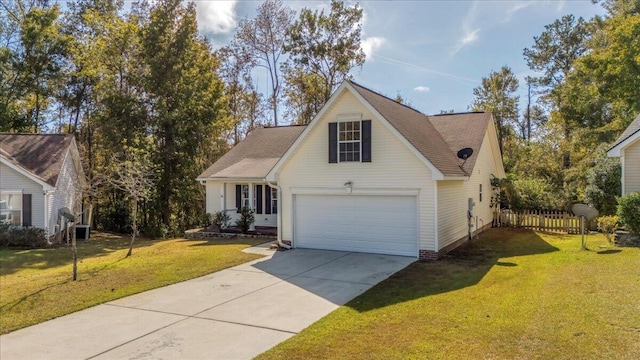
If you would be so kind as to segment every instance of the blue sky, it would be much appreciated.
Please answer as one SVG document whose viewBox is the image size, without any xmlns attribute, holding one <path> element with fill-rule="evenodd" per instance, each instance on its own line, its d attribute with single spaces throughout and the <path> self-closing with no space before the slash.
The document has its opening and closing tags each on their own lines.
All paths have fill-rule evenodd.
<svg viewBox="0 0 640 360">
<path fill-rule="evenodd" d="M 353 69 L 354 81 L 391 97 L 399 94 L 410 102 L 411 106 L 427 114 L 434 114 L 444 110 L 466 111 L 473 100 L 473 88 L 479 86 L 482 78 L 506 65 L 510 66 L 520 81 L 521 108 L 525 107 L 526 87 L 523 79 L 528 75 L 535 75 L 528 68 L 522 54 L 524 48 L 533 46 L 533 37 L 539 35 L 546 25 L 567 14 L 588 19 L 597 14 L 604 14 L 602 7 L 587 0 L 561 1 L 446 1 L 415 0 L 411 1 L 358 1 L 364 11 L 363 32 L 363 48 L 368 57 L 362 69 Z M 209 38 L 215 48 L 222 46 L 233 36 L 238 20 L 244 17 L 252 18 L 262 1 L 196 1 L 200 32 Z M 329 1 L 285 1 L 286 5 L 297 11 L 305 6 L 312 9 L 329 8 Z M 267 88 L 266 75 L 257 74 L 257 84 L 263 91 Z"/>
</svg>

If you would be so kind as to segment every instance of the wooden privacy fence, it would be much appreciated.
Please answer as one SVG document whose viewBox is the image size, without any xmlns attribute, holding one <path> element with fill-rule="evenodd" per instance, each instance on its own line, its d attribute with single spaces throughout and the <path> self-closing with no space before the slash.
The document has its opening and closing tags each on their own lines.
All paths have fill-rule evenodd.
<svg viewBox="0 0 640 360">
<path fill-rule="evenodd" d="M 510 210 L 502 210 L 499 212 L 495 212 L 494 217 L 493 226 L 502 227 L 511 227 L 552 232 L 561 232 L 571 234 L 580 234 L 580 218 L 573 215 L 565 211 L 551 211 L 527 210 L 520 212 L 514 212 Z"/>
</svg>

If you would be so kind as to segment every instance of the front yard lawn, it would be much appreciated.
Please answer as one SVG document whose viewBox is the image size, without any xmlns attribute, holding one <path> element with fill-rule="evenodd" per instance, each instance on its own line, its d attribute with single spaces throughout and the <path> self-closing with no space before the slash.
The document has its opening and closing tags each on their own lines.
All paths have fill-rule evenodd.
<svg viewBox="0 0 640 360">
<path fill-rule="evenodd" d="M 131 257 L 125 258 L 130 239 L 127 235 L 93 234 L 89 242 L 78 242 L 78 281 L 72 281 L 72 264 L 70 247 L 34 250 L 20 250 L 0 249 L 0 334 L 38 323 L 95 305 L 147 290 L 179 282 L 214 272 L 258 258 L 260 255 L 244 253 L 241 249 L 269 240 L 265 239 L 239 239 L 202 241 L 178 239 L 168 240 L 137 240 Z"/>
<path fill-rule="evenodd" d="M 587 241 L 588 251 L 580 251 L 580 236 L 554 235 L 535 232 L 495 229 L 483 234 L 481 240 L 435 263 L 416 262 L 304 330 L 299 334 L 262 355 L 258 359 L 592 359 L 640 359 L 640 248 L 606 248 L 607 241 L 600 235 L 589 235 Z"/>
</svg>

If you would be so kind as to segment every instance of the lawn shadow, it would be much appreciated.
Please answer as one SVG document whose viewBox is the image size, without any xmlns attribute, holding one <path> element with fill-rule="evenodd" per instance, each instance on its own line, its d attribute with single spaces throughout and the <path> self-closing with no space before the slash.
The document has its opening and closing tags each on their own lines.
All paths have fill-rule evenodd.
<svg viewBox="0 0 640 360">
<path fill-rule="evenodd" d="M 231 245 L 240 245 L 253 246 L 264 243 L 276 241 L 274 239 L 264 238 L 235 237 L 227 237 L 225 238 L 196 239 L 186 239 L 180 240 L 181 242 L 194 243 L 190 246 L 208 246 Z"/>
<path fill-rule="evenodd" d="M 70 245 L 62 244 L 50 248 L 25 250 L 19 249 L 0 249 L 0 275 L 6 275 L 11 274 L 22 269 L 46 269 L 61 266 L 73 264 Z M 107 233 L 92 233 L 91 239 L 87 241 L 77 241 L 78 260 L 80 261 L 85 258 L 93 258 L 108 255 L 116 251 L 128 249 L 131 240 L 130 236 L 126 235 Z M 134 245 L 134 249 L 143 247 L 150 246 L 161 240 L 137 239 Z"/>
<path fill-rule="evenodd" d="M 605 250 L 597 251 L 597 254 L 616 254 L 622 252 L 622 250 L 618 249 L 609 249 Z"/>
<path fill-rule="evenodd" d="M 417 261 L 377 285 L 362 295 L 345 304 L 360 312 L 364 312 L 428 296 L 454 291 L 478 284 L 482 279 L 494 266 L 509 267 L 518 267 L 517 259 L 510 261 L 502 261 L 502 259 L 523 256 L 536 255 L 554 252 L 560 250 L 547 242 L 532 230 L 493 229 L 484 233 L 480 239 L 453 251 L 440 260 L 433 262 L 425 262 Z"/>
</svg>

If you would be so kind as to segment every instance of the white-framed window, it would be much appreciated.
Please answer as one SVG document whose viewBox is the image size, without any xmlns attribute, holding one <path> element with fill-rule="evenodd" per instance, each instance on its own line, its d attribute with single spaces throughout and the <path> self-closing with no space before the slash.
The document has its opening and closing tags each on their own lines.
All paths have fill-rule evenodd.
<svg viewBox="0 0 640 360">
<path fill-rule="evenodd" d="M 18 225 L 18 226 L 22 224 L 22 191 L 0 191 L 0 224 Z"/>
<path fill-rule="evenodd" d="M 242 208 L 247 207 L 247 209 L 250 205 L 249 200 L 249 185 L 247 184 L 243 184 L 241 187 L 241 206 Z"/>
<path fill-rule="evenodd" d="M 361 158 L 361 121 L 344 121 L 338 123 L 338 148 L 339 162 L 360 162 Z"/>
<path fill-rule="evenodd" d="M 271 193 L 271 202 L 270 207 L 271 205 L 271 214 L 277 214 L 278 198 L 277 199 L 278 193 L 276 188 L 272 188 L 270 189 Z"/>
<path fill-rule="evenodd" d="M 245 184 L 241 185 L 241 207 L 248 207 L 250 206 L 249 197 L 249 186 L 248 184 Z M 257 210 L 257 186 L 253 184 L 253 198 L 251 202 L 252 206 L 251 208 L 255 211 L 256 208 Z"/>
</svg>

